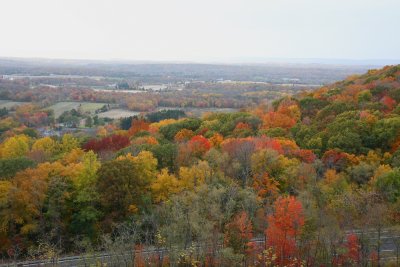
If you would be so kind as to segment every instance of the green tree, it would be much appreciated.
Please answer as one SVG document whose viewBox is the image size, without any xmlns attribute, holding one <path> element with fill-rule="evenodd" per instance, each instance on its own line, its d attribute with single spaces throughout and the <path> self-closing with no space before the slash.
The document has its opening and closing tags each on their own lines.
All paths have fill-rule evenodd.
<svg viewBox="0 0 400 267">
<path fill-rule="evenodd" d="M 45 226 L 44 232 L 41 237 L 42 241 L 48 244 L 53 245 L 60 249 L 66 246 L 66 242 L 61 242 L 61 240 L 66 240 L 70 239 L 66 237 L 69 233 L 66 229 L 70 219 L 71 211 L 70 207 L 68 204 L 73 191 L 72 181 L 69 177 L 58 175 L 54 175 L 49 178 L 49 184 L 44 202 L 43 213 L 43 222 Z"/>
<path fill-rule="evenodd" d="M 178 153 L 178 147 L 176 144 L 168 143 L 164 143 L 154 146 L 152 146 L 147 150 L 151 151 L 158 162 L 158 169 L 169 168 L 171 171 L 175 169 L 177 153 Z"/>
<path fill-rule="evenodd" d="M 359 103 L 366 102 L 368 102 L 372 100 L 372 95 L 370 91 L 369 90 L 365 90 L 360 93 L 359 94 L 357 98 Z"/>
<path fill-rule="evenodd" d="M 86 116 L 85 123 L 85 127 L 91 128 L 93 125 L 93 120 L 89 115 L 87 118 Z"/>
<path fill-rule="evenodd" d="M 106 211 L 118 220 L 122 220 L 137 212 L 139 207 L 141 207 L 145 202 L 145 198 L 149 196 L 152 180 L 156 178 L 156 169 L 157 161 L 153 158 L 151 153 L 143 150 L 136 158 L 129 155 L 125 157 L 121 157 L 115 160 L 109 162 L 105 162 L 99 169 L 97 173 L 98 177 L 97 184 L 97 190 L 100 195 L 101 202 Z"/>
<path fill-rule="evenodd" d="M 22 134 L 26 135 L 32 138 L 38 138 L 39 136 L 37 131 L 33 128 L 26 128 L 22 130 Z"/>
<path fill-rule="evenodd" d="M 369 142 L 369 146 L 372 148 L 380 148 L 386 151 L 390 150 L 390 145 L 395 141 L 399 133 L 400 129 L 400 117 L 387 118 L 389 119 L 378 120 L 373 126 L 372 133 L 368 138 Z"/>
<path fill-rule="evenodd" d="M 286 135 L 287 131 L 284 129 L 280 127 L 276 127 L 278 128 L 274 128 L 263 130 L 260 131 L 259 135 L 264 135 L 270 137 L 284 137 Z"/>
<path fill-rule="evenodd" d="M 391 170 L 384 173 L 380 176 L 377 179 L 375 185 L 384 198 L 389 201 L 393 203 L 396 202 L 400 195 L 400 170 L 399 168 L 395 168 Z"/>
<path fill-rule="evenodd" d="M 333 149 L 338 148 L 348 153 L 358 154 L 362 151 L 365 151 L 362 146 L 362 142 L 361 137 L 357 133 L 347 130 L 342 133 L 331 137 L 330 137 L 327 145 L 327 149 Z"/>
<path fill-rule="evenodd" d="M 64 122 L 66 127 L 70 127 L 75 128 L 78 126 L 79 122 L 79 118 L 78 116 L 68 115 L 66 117 L 65 115 L 63 122 Z"/>
<path fill-rule="evenodd" d="M 18 171 L 24 170 L 28 168 L 32 168 L 36 165 L 34 161 L 32 159 L 25 157 L 19 157 L 21 158 L 4 159 L 0 159 L 0 177 L 4 177 L 9 178 L 14 177 Z"/>
<path fill-rule="evenodd" d="M 361 163 L 355 166 L 349 167 L 347 170 L 350 176 L 350 179 L 358 184 L 362 184 L 366 183 L 370 180 L 373 175 L 374 171 L 375 170 L 377 166 L 371 166 L 371 165 L 364 162 L 361 162 Z"/>
<path fill-rule="evenodd" d="M 92 239 L 96 237 L 97 233 L 95 228 L 95 224 L 102 213 L 98 210 L 97 206 L 99 198 L 96 186 L 97 182 L 97 172 L 101 165 L 97 158 L 97 155 L 92 151 L 88 152 L 83 154 L 83 167 L 79 174 L 74 181 L 74 194 L 73 196 L 74 212 L 70 226 L 69 224 L 70 230 L 76 234 L 82 234 Z"/>
</svg>

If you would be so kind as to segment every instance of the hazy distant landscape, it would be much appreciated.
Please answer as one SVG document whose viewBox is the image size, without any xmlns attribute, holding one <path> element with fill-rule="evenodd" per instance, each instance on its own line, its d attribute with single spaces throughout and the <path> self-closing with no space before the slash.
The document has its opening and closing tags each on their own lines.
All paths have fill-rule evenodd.
<svg viewBox="0 0 400 267">
<path fill-rule="evenodd" d="M 10 86 L 22 82 L 29 86 L 30 96 L 35 93 L 35 87 L 55 91 L 60 88 L 70 92 L 84 90 L 86 94 L 102 93 L 102 100 L 90 99 L 90 102 L 82 102 L 78 99 L 67 95 L 59 100 L 49 99 L 49 105 L 42 106 L 54 110 L 56 119 L 64 112 L 79 108 L 83 113 L 88 112 L 94 115 L 96 110 L 107 104 L 112 104 L 112 109 L 98 114 L 99 118 L 110 118 L 115 119 L 137 115 L 141 112 L 168 109 L 182 109 L 196 116 L 215 111 L 234 111 L 254 101 L 260 95 L 267 96 L 267 100 L 271 101 L 286 93 L 295 93 L 314 89 L 326 83 L 345 78 L 351 74 L 364 72 L 369 66 L 278 63 L 258 64 L 232 64 L 156 63 L 129 63 L 101 61 L 57 60 L 31 59 L 0 59 L 0 70 L 3 80 L 7 81 Z M 6 96 L 2 100 L 2 106 L 10 107 L 24 103 L 17 102 L 18 98 Z M 222 97 L 228 97 L 233 99 L 228 103 L 223 103 L 217 100 Z M 146 93 L 150 93 L 155 100 L 147 101 Z M 19 99 L 29 102 L 31 98 Z M 212 95 L 205 98 L 204 93 Z M 200 100 L 198 93 L 203 94 Z M 173 103 L 181 98 L 184 100 Z M 236 100 L 240 96 L 241 101 Z"/>
<path fill-rule="evenodd" d="M 0 70 L 2 74 L 9 75 L 15 75 L 22 78 L 49 78 L 65 78 L 65 76 L 77 79 L 88 77 L 92 80 L 98 80 L 106 77 L 111 78 L 122 78 L 139 79 L 148 84 L 152 81 L 157 82 L 176 82 L 183 79 L 189 81 L 210 81 L 215 80 L 252 81 L 272 82 L 271 83 L 281 82 L 281 83 L 290 79 L 299 79 L 299 83 L 306 84 L 323 84 L 336 81 L 350 75 L 350 73 L 361 73 L 370 68 L 385 66 L 385 60 L 378 64 L 361 64 L 357 65 L 335 64 L 307 63 L 295 63 L 291 62 L 285 63 L 247 63 L 225 64 L 217 63 L 213 64 L 185 63 L 151 63 L 143 62 L 139 63 L 131 62 L 133 63 L 106 61 L 54 60 L 34 59 L 30 60 L 20 59 L 10 59 L 0 58 Z"/>
</svg>

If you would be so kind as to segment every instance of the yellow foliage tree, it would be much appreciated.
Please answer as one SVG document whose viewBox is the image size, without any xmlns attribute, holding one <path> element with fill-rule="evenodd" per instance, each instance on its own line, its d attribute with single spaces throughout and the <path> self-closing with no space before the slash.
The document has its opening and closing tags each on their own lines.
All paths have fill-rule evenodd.
<svg viewBox="0 0 400 267">
<path fill-rule="evenodd" d="M 324 183 L 329 184 L 327 185 L 332 184 L 333 184 L 337 182 L 340 178 L 339 174 L 336 173 L 336 170 L 330 169 L 328 169 L 325 173 L 325 178 Z"/>
<path fill-rule="evenodd" d="M 155 159 L 152 153 L 148 151 L 143 151 L 139 153 L 137 157 L 132 156 L 129 152 L 126 156 L 120 156 L 116 159 L 119 160 L 129 159 L 137 166 L 136 171 L 142 178 L 143 179 L 151 181 L 154 180 L 156 171 L 157 163 L 157 159 Z"/>
<path fill-rule="evenodd" d="M 375 184 L 377 178 L 381 176 L 385 173 L 393 169 L 389 166 L 391 165 L 381 164 L 383 165 L 379 165 L 379 167 L 375 169 L 374 174 L 374 175 L 369 182 L 370 186 L 371 185 Z"/>
<path fill-rule="evenodd" d="M 264 149 L 261 150 L 253 154 L 251 158 L 252 166 L 252 170 L 255 175 L 259 175 L 261 176 L 265 173 L 272 177 L 277 174 L 281 173 L 284 169 L 283 170 L 284 166 L 282 166 L 282 161 L 284 157 L 277 152 L 277 151 L 269 149 L 266 150 Z"/>
<path fill-rule="evenodd" d="M 64 134 L 62 138 L 61 151 L 61 153 L 67 153 L 72 151 L 73 149 L 78 148 L 80 147 L 79 142 L 79 141 L 70 134 Z"/>
<path fill-rule="evenodd" d="M 255 178 L 262 176 L 266 173 L 270 177 L 275 179 L 279 183 L 281 191 L 288 186 L 295 183 L 298 177 L 297 166 L 301 163 L 295 158 L 290 159 L 280 154 L 276 151 L 271 149 L 263 149 L 258 152 L 254 153 L 251 158 L 252 166 L 252 170 Z"/>
<path fill-rule="evenodd" d="M 29 144 L 30 138 L 25 135 L 18 135 L 11 137 L 7 138 L 1 146 L 0 149 L 2 159 L 3 158 L 15 158 L 25 156 L 29 151 Z"/>
<path fill-rule="evenodd" d="M 178 180 L 175 176 L 174 174 L 170 175 L 167 168 L 165 168 L 158 174 L 156 180 L 152 183 L 151 188 L 153 195 L 155 204 L 156 203 L 161 202 L 167 200 L 170 196 L 171 195 L 176 193 L 180 191 L 181 189 L 180 184 Z"/>
<path fill-rule="evenodd" d="M 48 156 L 52 156 L 56 151 L 56 143 L 52 138 L 48 137 L 44 137 L 37 140 L 35 142 L 32 147 L 32 151 L 42 151 Z"/>
<path fill-rule="evenodd" d="M 183 118 L 178 120 L 172 119 L 166 119 L 162 120 L 159 122 L 154 123 L 150 124 L 149 131 L 151 133 L 156 133 L 160 127 L 165 126 L 169 124 L 176 123 L 184 120 L 187 118 Z"/>
<path fill-rule="evenodd" d="M 78 185 L 82 187 L 86 187 L 94 184 L 96 177 L 97 170 L 100 168 L 101 164 L 98 160 L 96 155 L 97 154 L 92 151 L 90 151 L 83 154 L 82 159 L 83 167 L 77 178 L 75 181 Z"/>
<path fill-rule="evenodd" d="M 49 184 L 48 186 L 49 177 L 59 174 L 66 168 L 58 162 L 52 163 L 47 162 L 39 165 L 36 169 L 28 169 L 18 172 L 12 182 L 12 186 L 8 192 L 8 204 L 5 211 L 6 216 L 2 216 L 0 219 L 0 225 L 7 225 L 9 226 L 14 225 L 14 230 L 16 225 L 21 225 L 20 233 L 27 234 L 34 231 L 38 228 L 38 221 L 35 219 L 42 216 L 45 197 Z"/>
<path fill-rule="evenodd" d="M 73 149 L 70 153 L 64 153 L 63 157 L 61 159 L 61 163 L 65 165 L 68 165 L 73 163 L 77 163 L 81 162 L 82 156 L 86 153 L 80 148 L 75 148 L 77 149 Z"/>
<path fill-rule="evenodd" d="M 209 165 L 206 161 L 199 161 L 198 163 L 189 168 L 190 167 L 181 167 L 179 171 L 179 175 L 181 186 L 181 187 L 185 189 L 192 190 L 196 187 L 200 185 L 209 179 L 211 173 Z"/>
</svg>

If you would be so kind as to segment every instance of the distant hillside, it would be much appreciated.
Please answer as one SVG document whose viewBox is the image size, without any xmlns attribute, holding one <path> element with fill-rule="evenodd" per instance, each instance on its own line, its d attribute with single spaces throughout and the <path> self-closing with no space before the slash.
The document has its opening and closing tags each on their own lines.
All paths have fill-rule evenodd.
<svg viewBox="0 0 400 267">
<path fill-rule="evenodd" d="M 301 147 L 311 149 L 321 156 L 326 150 L 338 148 L 348 153 L 365 154 L 371 149 L 380 149 L 384 152 L 389 151 L 396 152 L 400 139 L 399 135 L 400 125 L 400 65 L 394 66 L 387 66 L 378 70 L 370 70 L 362 75 L 353 75 L 341 81 L 320 88 L 312 92 L 306 92 L 291 99 L 299 103 L 302 116 L 300 122 L 290 129 L 290 134 Z M 273 104 L 277 107 L 284 99 L 280 99 Z"/>
</svg>

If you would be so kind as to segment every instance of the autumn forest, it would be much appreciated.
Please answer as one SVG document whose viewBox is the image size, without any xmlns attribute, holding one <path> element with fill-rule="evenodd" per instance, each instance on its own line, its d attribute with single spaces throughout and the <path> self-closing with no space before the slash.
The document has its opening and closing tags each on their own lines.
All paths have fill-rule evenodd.
<svg viewBox="0 0 400 267">
<path fill-rule="evenodd" d="M 40 260 L 48 261 L 75 256 L 86 266 L 381 266 L 399 266 L 400 258 L 400 65 L 386 66 L 380 69 L 336 68 L 275 67 L 244 66 L 242 74 L 238 66 L 189 66 L 179 65 L 128 67 L 117 71 L 112 65 L 107 69 L 58 66 L 12 65 L 1 69 L 0 87 L 0 263 Z M 267 69 L 274 69 L 268 78 L 261 76 Z"/>
</svg>

